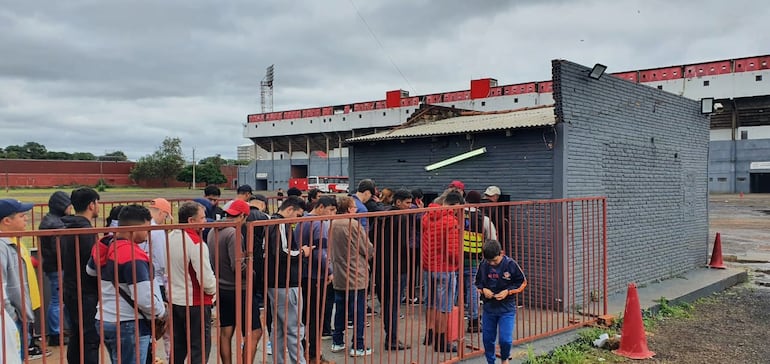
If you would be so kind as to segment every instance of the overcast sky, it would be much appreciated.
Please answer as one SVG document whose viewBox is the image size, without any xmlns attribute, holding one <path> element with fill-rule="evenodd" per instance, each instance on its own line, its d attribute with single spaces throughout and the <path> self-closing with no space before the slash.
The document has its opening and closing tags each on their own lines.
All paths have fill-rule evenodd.
<svg viewBox="0 0 770 364">
<path fill-rule="evenodd" d="M 103 153 L 122 149 L 132 160 L 152 152 L 166 136 L 181 138 L 188 159 L 194 146 L 198 157 L 220 154 L 234 159 L 237 145 L 249 142 L 241 136 L 247 113 L 259 113 L 259 83 L 267 66 L 275 64 L 275 111 L 383 99 L 388 89 L 408 89 L 413 95 L 469 88 L 471 78 L 494 77 L 504 84 L 551 79 L 550 60 L 558 57 L 587 65 L 602 62 L 613 72 L 757 55 L 770 53 L 770 34 L 766 30 L 770 9 L 765 1 L 615 1 L 609 0 L 579 1 L 359 0 L 231 1 L 113 1 L 101 0 L 33 1 L 5 1 L 0 4 L 0 147 L 35 140 L 56 151 Z M 383 47 L 370 33 L 354 8 L 357 7 Z M 401 69 L 403 78 L 389 59 Z"/>
</svg>

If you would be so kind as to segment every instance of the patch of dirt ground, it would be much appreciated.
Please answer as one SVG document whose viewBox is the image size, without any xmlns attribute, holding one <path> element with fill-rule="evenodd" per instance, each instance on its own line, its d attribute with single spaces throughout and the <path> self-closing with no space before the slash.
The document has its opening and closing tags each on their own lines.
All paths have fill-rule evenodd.
<svg viewBox="0 0 770 364">
<path fill-rule="evenodd" d="M 736 287 L 702 300 L 696 304 L 690 318 L 681 318 L 659 321 L 648 339 L 649 349 L 657 353 L 655 358 L 644 362 L 693 364 L 712 363 L 770 363 L 770 345 L 768 345 L 767 334 L 770 321 L 770 290 L 745 285 Z"/>
</svg>

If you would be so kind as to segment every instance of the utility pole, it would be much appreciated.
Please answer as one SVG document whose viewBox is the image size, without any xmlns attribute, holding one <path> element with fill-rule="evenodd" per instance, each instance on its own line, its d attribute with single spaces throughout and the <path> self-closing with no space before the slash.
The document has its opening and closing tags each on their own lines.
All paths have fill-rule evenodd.
<svg viewBox="0 0 770 364">
<path fill-rule="evenodd" d="M 196 189 L 196 164 L 195 153 L 195 149 L 193 146 L 192 151 L 192 189 Z"/>
</svg>

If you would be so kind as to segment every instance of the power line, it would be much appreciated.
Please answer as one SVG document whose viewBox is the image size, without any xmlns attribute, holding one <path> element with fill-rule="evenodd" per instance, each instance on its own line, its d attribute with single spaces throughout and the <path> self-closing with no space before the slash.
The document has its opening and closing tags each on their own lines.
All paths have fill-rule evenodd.
<svg viewBox="0 0 770 364">
<path fill-rule="evenodd" d="M 354 0 L 348 0 L 365 26 L 371 35 L 385 54 L 394 68 L 395 68 L 400 75 L 405 81 L 412 92 L 412 93 L 416 94 L 417 93 L 415 89 L 411 84 L 405 75 L 401 70 L 387 51 L 382 43 L 376 35 L 353 1 Z"/>
</svg>

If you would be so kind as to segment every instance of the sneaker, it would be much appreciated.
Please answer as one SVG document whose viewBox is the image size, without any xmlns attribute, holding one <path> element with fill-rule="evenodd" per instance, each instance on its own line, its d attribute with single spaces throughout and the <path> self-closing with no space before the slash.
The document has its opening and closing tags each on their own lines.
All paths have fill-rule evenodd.
<svg viewBox="0 0 770 364">
<path fill-rule="evenodd" d="M 42 358 L 44 356 L 48 356 L 52 355 L 52 352 L 47 349 L 44 353 L 41 348 L 37 346 L 30 346 L 28 349 L 28 356 L 29 360 L 34 360 Z"/>
<path fill-rule="evenodd" d="M 376 313 L 375 312 L 372 308 L 371 306 L 368 306 L 366 311 L 366 315 L 371 317 L 372 316 Z"/>
<path fill-rule="evenodd" d="M 420 299 L 421 298 L 414 297 L 416 298 L 414 298 L 410 300 L 412 305 L 421 305 L 422 303 Z"/>
<path fill-rule="evenodd" d="M 350 357 L 360 357 L 372 355 L 373 352 L 371 348 L 368 348 L 364 349 L 351 349 L 349 353 Z"/>
<path fill-rule="evenodd" d="M 345 350 L 345 344 L 332 344 L 331 348 L 331 352 L 336 353 L 340 352 Z"/>
<path fill-rule="evenodd" d="M 332 338 L 332 333 L 328 332 L 323 332 L 321 337 L 323 341 L 324 340 L 328 340 Z"/>
<path fill-rule="evenodd" d="M 348 329 L 352 329 L 354 328 L 354 324 L 353 321 L 348 321 L 347 327 Z M 367 320 L 365 323 L 365 327 L 369 327 L 371 326 L 371 322 Z"/>
<path fill-rule="evenodd" d="M 266 346 L 266 351 L 267 355 L 271 355 L 273 354 L 272 350 L 272 346 L 271 341 L 267 341 Z"/>
</svg>

